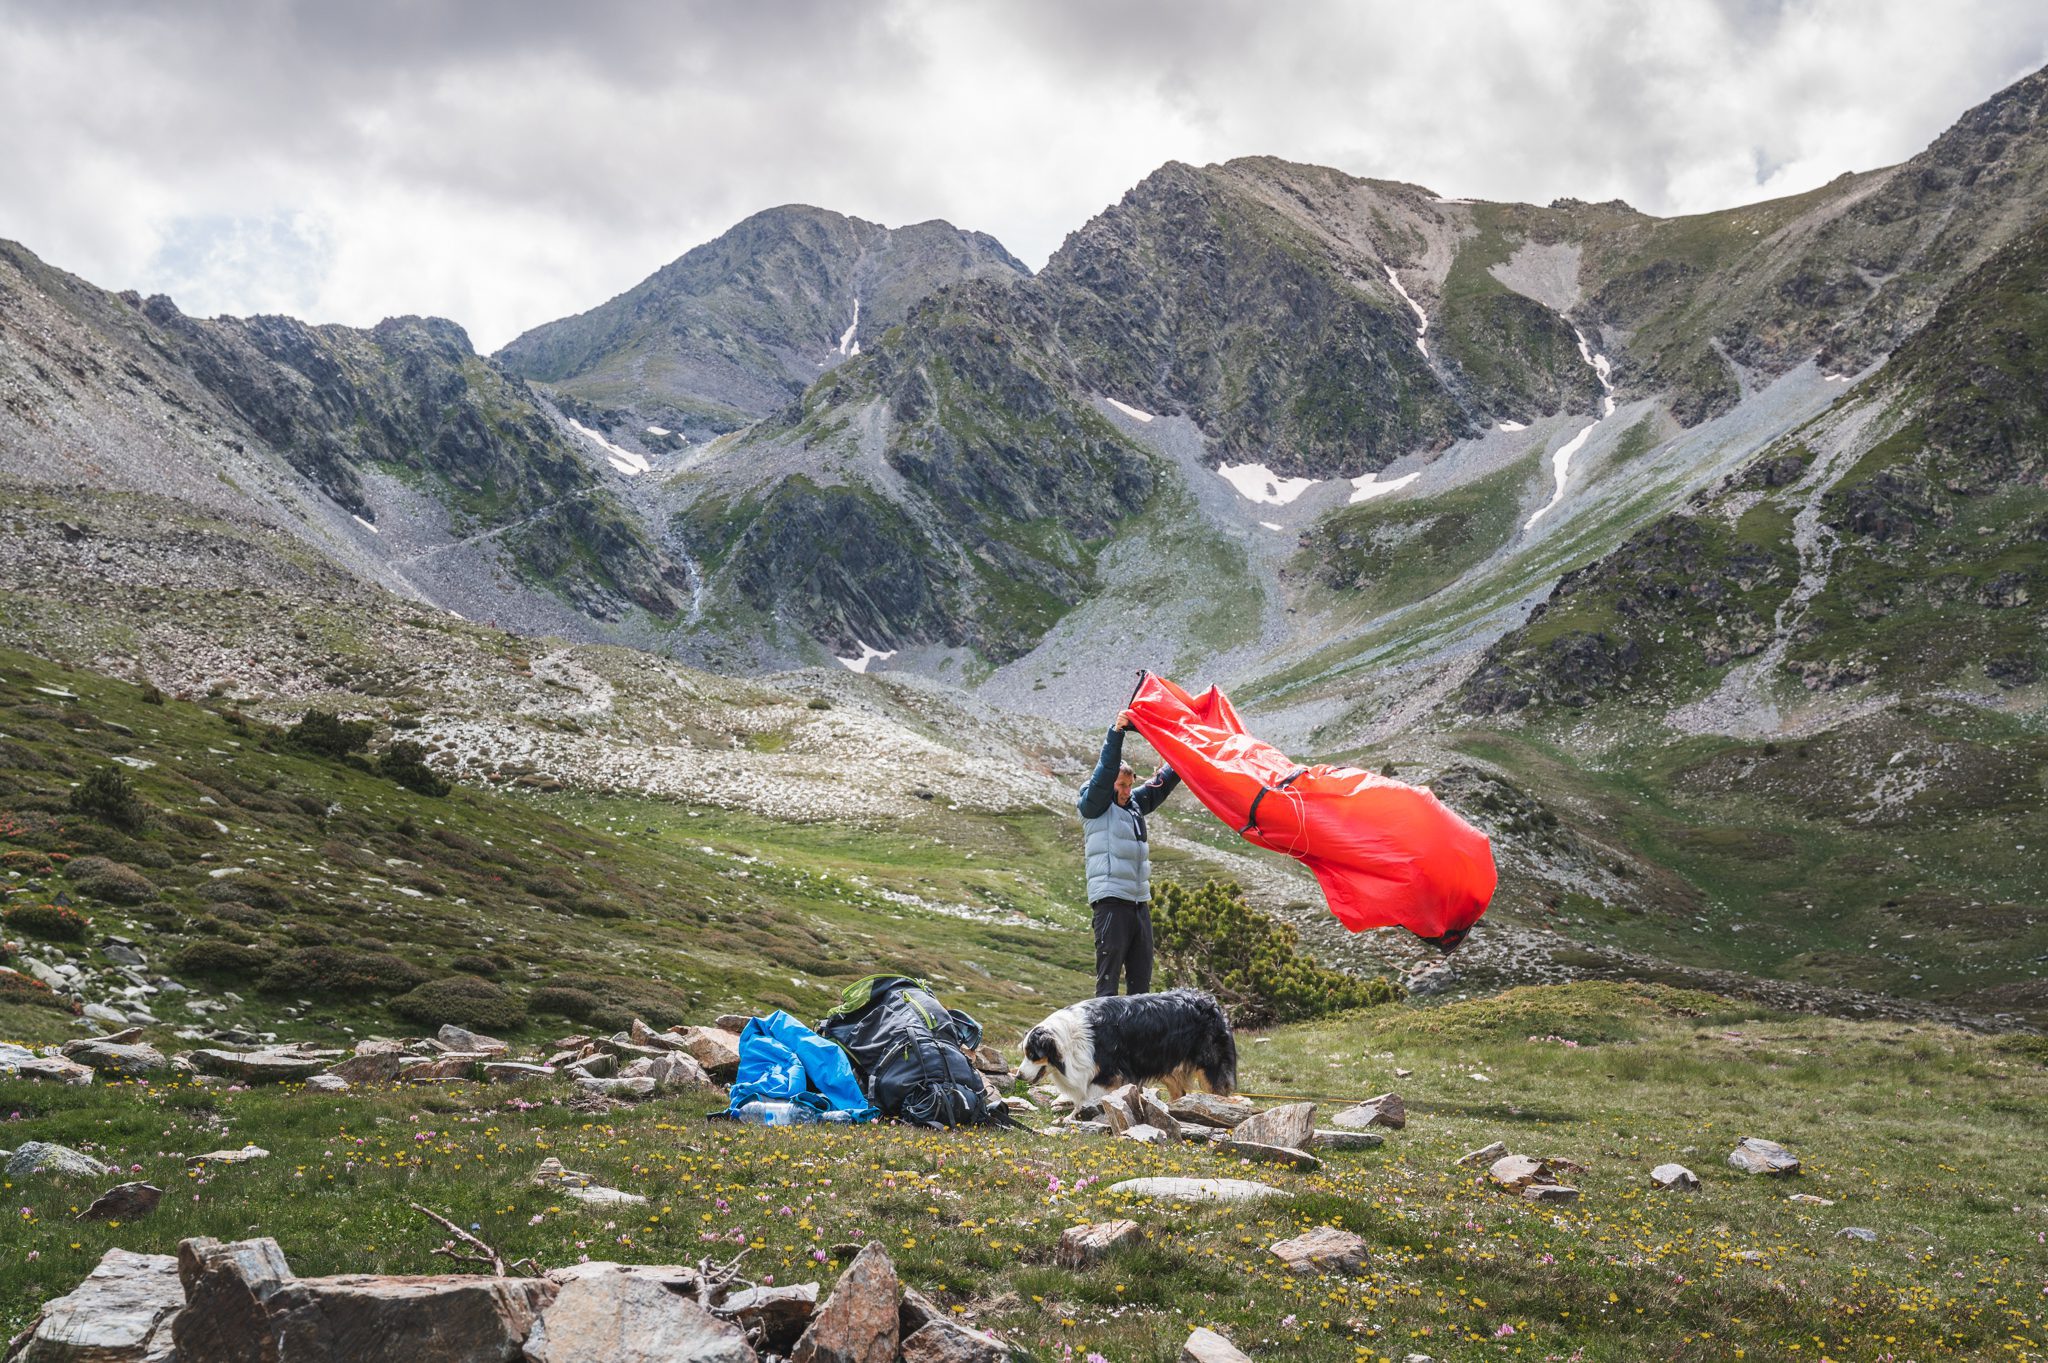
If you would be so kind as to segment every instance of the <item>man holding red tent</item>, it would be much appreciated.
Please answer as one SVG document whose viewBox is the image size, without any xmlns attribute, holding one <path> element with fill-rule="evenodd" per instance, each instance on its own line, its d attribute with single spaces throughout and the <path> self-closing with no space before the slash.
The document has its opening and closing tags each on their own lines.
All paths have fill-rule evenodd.
<svg viewBox="0 0 2048 1363">
<path fill-rule="evenodd" d="M 1141 786 L 1135 785 L 1136 772 L 1121 756 L 1124 735 L 1132 726 L 1132 714 L 1126 709 L 1108 731 L 1095 770 L 1079 794 L 1076 805 L 1084 823 L 1086 868 L 1096 950 L 1096 996 L 1116 995 L 1121 977 L 1127 977 L 1129 994 L 1149 993 L 1153 962 L 1153 944 L 1150 912 L 1149 845 L 1145 820 L 1178 786 L 1180 778 L 1165 765 Z"/>
</svg>

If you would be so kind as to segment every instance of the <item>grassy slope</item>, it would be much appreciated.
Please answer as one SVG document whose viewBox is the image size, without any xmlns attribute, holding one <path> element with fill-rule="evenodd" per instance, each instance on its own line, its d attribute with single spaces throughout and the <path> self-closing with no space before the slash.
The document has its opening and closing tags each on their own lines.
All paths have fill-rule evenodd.
<svg viewBox="0 0 2048 1363">
<path fill-rule="evenodd" d="M 748 1245 L 747 1267 L 783 1282 L 834 1277 L 848 1244 L 882 1240 L 910 1283 L 1049 1359 L 1172 1360 L 1193 1324 L 1216 1324 L 1260 1360 L 1532 1358 L 1614 1360 L 2043 1358 L 2039 1236 L 2048 1220 L 2048 1188 L 2030 1142 L 2048 1093 L 2040 1043 L 1906 1027 L 1759 1016 L 1704 996 L 1609 984 L 1527 990 L 1432 1010 L 1390 1008 L 1246 1039 L 1249 1088 L 1340 1095 L 1383 1091 L 1400 1065 L 1412 1119 L 1378 1151 L 1332 1156 L 1320 1174 L 1266 1173 L 1288 1196 L 1251 1210 L 1131 1204 L 1104 1191 L 1117 1178 L 1160 1173 L 1249 1174 L 1211 1151 L 1031 1134 L 921 1133 L 895 1129 L 765 1131 L 699 1123 L 709 1100 L 663 1101 L 594 1119 L 554 1104 L 550 1090 L 451 1087 L 322 1098 L 286 1091 L 0 1086 L 9 1137 L 88 1145 L 170 1191 L 155 1217 L 130 1226 L 71 1222 L 93 1190 L 39 1179 L 9 1181 L 11 1241 L 0 1257 L 0 1329 L 21 1325 L 39 1300 L 68 1288 L 111 1246 L 168 1253 L 184 1235 L 276 1235 L 299 1272 L 437 1271 L 440 1233 L 405 1207 L 415 1199 L 471 1223 L 510 1256 L 682 1263 Z M 1489 1190 L 1456 1156 L 1494 1140 L 1585 1164 L 1578 1205 L 1542 1209 Z M 1264 1246 L 1321 1223 L 1354 1229 L 1369 1243 L 1370 1270 L 1358 1279 L 1289 1278 Z M 634 1216 L 582 1211 L 524 1182 L 545 1155 L 653 1199 Z M 1143 1224 L 1146 1242 L 1082 1273 L 1051 1265 L 1062 1228 L 1126 1213 Z M 1796 1186 L 1737 1175 L 1722 1157 L 1747 1134 L 1782 1139 L 1807 1161 Z M 249 1141 L 271 1149 L 270 1160 L 201 1177 L 185 1173 L 180 1155 Z M 1654 1192 L 1646 1171 L 1666 1159 L 1688 1163 L 1708 1185 L 1699 1195 Z M 1847 1225 L 1876 1230 L 1874 1245 L 1837 1238 Z M 1795 1189 L 1834 1200 L 1830 1208 L 1787 1201 Z"/>
</svg>

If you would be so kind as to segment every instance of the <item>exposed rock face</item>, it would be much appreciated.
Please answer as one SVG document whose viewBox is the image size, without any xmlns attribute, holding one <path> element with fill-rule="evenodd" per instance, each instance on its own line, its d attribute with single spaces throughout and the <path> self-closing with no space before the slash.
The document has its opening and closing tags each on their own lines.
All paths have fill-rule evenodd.
<svg viewBox="0 0 2048 1363">
<path fill-rule="evenodd" d="M 501 1040 L 479 1034 L 451 1024 L 443 1024 L 433 1040 L 444 1052 L 485 1057 L 501 1057 L 510 1054 L 510 1046 Z"/>
<path fill-rule="evenodd" d="M 1279 1146 L 1244 1140 L 1233 1137 L 1217 1140 L 1215 1146 L 1226 1154 L 1258 1163 L 1280 1165 L 1303 1171 L 1313 1171 L 1323 1167 L 1319 1159 L 1302 1148 Z"/>
<path fill-rule="evenodd" d="M 12 1363 L 172 1363 L 173 1320 L 186 1303 L 174 1255 L 143 1255 L 116 1248 L 108 1251 L 90 1275 L 69 1294 L 46 1303 Z"/>
<path fill-rule="evenodd" d="M 716 1028 L 686 1027 L 678 1035 L 680 1046 L 717 1082 L 728 1082 L 736 1076 L 739 1058 L 737 1035 Z"/>
<path fill-rule="evenodd" d="M 1650 1174 L 1651 1181 L 1659 1188 L 1696 1191 L 1702 1186 L 1697 1176 L 1682 1164 L 1666 1163 L 1654 1168 Z"/>
<path fill-rule="evenodd" d="M 937 288 L 966 278 L 1020 278 L 1028 272 L 992 238 L 935 221 L 893 229 L 817 208 L 792 204 L 758 213 L 665 267 L 631 290 L 587 313 L 543 325 L 511 341 L 496 357 L 511 371 L 546 383 L 561 394 L 629 409 L 641 427 L 655 423 L 697 441 L 779 410 L 820 375 L 821 365 L 836 365 L 902 321 L 913 303 Z"/>
<path fill-rule="evenodd" d="M 1013 1356 L 1007 1345 L 952 1321 L 937 1318 L 903 1339 L 901 1351 L 902 1363 L 1006 1363 Z"/>
<path fill-rule="evenodd" d="M 758 1333 L 763 1347 L 785 1355 L 795 1346 L 817 1309 L 818 1283 L 748 1288 L 730 1295 L 716 1309 L 722 1317 L 735 1321 L 748 1331 Z"/>
<path fill-rule="evenodd" d="M 899 1343 L 899 1282 L 893 1265 L 879 1244 L 870 1244 L 851 1262 L 791 1354 L 794 1363 L 894 1363 Z"/>
<path fill-rule="evenodd" d="M 1460 1166 L 1476 1168 L 1489 1165 L 1509 1153 L 1505 1143 L 1496 1141 L 1467 1153 L 1459 1158 L 1457 1162 Z"/>
<path fill-rule="evenodd" d="M 1236 1097 L 1227 1098 L 1203 1092 L 1190 1092 L 1170 1103 L 1169 1114 L 1179 1121 L 1224 1129 L 1234 1128 L 1253 1114 L 1254 1110 L 1250 1100 Z"/>
<path fill-rule="evenodd" d="M 757 1355 L 738 1326 L 718 1318 L 675 1287 L 695 1285 L 695 1272 L 681 1269 L 670 1274 L 677 1282 L 665 1281 L 660 1273 L 608 1263 L 591 1263 L 550 1275 L 560 1286 L 552 1301 L 542 1310 L 523 1346 L 524 1363 L 753 1363 Z"/>
<path fill-rule="evenodd" d="M 169 1060 L 152 1046 L 140 1043 L 122 1044 L 104 1039 L 69 1042 L 62 1048 L 65 1059 L 122 1077 L 141 1077 L 164 1071 L 169 1067 Z"/>
</svg>

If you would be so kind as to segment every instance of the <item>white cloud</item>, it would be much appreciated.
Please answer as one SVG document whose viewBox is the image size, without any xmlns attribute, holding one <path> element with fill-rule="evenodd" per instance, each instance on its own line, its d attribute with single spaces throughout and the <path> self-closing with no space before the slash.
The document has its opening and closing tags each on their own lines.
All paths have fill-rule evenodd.
<svg viewBox="0 0 2048 1363">
<path fill-rule="evenodd" d="M 362 325 L 401 311 L 453 316 L 487 349 L 528 326 L 592 306 L 756 209 L 802 200 L 892 224 L 937 217 L 993 233 L 1034 267 L 1071 231 L 1162 162 L 1270 153 L 1485 199 L 1623 198 L 1652 213 L 1699 211 L 1794 191 L 1912 154 L 1974 103 L 2048 59 L 2048 9 L 2018 0 L 1669 2 L 1358 4 L 1332 0 L 1274 11 L 1223 0 L 963 6 L 928 0 L 753 6 L 561 6 L 519 3 L 131 7 L 0 1 L 0 232 L 99 284 L 168 292 L 193 312 L 277 310 Z"/>
</svg>

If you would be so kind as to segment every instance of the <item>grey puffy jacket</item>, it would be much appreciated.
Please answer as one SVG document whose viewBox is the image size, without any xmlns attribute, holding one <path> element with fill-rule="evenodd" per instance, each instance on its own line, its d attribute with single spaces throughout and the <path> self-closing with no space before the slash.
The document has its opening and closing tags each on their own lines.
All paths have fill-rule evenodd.
<svg viewBox="0 0 2048 1363">
<path fill-rule="evenodd" d="M 1092 903 L 1111 897 L 1149 904 L 1149 845 L 1144 817 L 1157 808 L 1180 782 L 1176 773 L 1164 766 L 1151 779 L 1133 789 L 1127 805 L 1115 804 L 1114 787 L 1120 766 L 1123 731 L 1112 727 L 1107 734 L 1095 772 L 1076 800 L 1084 825 L 1088 901 Z"/>
</svg>

